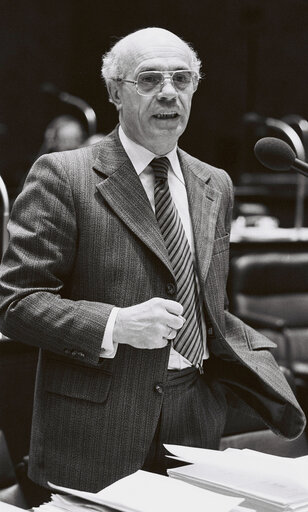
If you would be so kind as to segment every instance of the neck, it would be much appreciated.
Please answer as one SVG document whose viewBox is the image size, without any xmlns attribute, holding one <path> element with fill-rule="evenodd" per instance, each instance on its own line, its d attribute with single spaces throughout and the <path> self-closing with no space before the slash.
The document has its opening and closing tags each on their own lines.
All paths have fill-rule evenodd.
<svg viewBox="0 0 308 512">
<path fill-rule="evenodd" d="M 136 144 L 144 148 L 153 153 L 158 157 L 163 156 L 167 154 L 175 148 L 177 144 L 177 140 L 171 142 L 166 140 L 154 141 L 147 142 L 149 141 L 140 141 L 136 139 L 130 134 L 128 136 L 126 128 L 120 123 L 123 131 L 127 138 Z"/>
</svg>

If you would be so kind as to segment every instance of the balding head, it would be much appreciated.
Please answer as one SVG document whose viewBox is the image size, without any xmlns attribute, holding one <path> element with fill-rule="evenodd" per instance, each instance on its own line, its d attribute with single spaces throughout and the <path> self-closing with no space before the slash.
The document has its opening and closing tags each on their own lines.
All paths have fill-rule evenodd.
<svg viewBox="0 0 308 512">
<path fill-rule="evenodd" d="M 130 34 L 115 44 L 113 48 L 104 56 L 102 72 L 109 92 L 110 100 L 116 107 L 119 113 L 119 120 L 122 128 L 126 135 L 133 141 L 157 155 L 166 154 L 174 148 L 179 138 L 185 129 L 189 118 L 192 98 L 198 84 L 200 62 L 195 53 L 188 44 L 170 31 L 159 28 L 146 28 Z"/>
<path fill-rule="evenodd" d="M 116 78 L 125 78 L 131 69 L 133 61 L 136 62 L 136 55 L 138 60 L 143 59 L 143 54 L 141 50 L 144 49 L 146 53 L 146 58 L 155 57 L 157 52 L 164 48 L 166 58 L 168 55 L 168 51 L 173 55 L 174 48 L 178 52 L 182 52 L 183 56 L 190 62 L 190 68 L 200 74 L 201 63 L 196 53 L 189 44 L 173 33 L 165 29 L 155 27 L 151 27 L 136 31 L 126 36 L 115 44 L 103 57 L 102 75 L 107 86 L 110 80 Z"/>
</svg>

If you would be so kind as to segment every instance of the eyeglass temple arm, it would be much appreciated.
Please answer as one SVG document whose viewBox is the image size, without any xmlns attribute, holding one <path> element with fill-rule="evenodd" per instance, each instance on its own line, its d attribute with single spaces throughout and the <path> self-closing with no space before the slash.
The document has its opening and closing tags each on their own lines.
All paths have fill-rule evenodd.
<svg viewBox="0 0 308 512">
<path fill-rule="evenodd" d="M 113 78 L 112 80 L 119 82 L 126 82 L 130 83 L 137 84 L 137 81 L 131 80 L 120 78 Z"/>
</svg>

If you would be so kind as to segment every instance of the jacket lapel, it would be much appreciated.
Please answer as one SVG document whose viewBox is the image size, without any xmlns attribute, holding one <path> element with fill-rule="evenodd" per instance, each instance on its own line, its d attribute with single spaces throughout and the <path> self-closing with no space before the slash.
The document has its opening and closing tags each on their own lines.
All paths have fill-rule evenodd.
<svg viewBox="0 0 308 512">
<path fill-rule="evenodd" d="M 94 169 L 104 175 L 105 179 L 98 184 L 97 188 L 106 201 L 113 210 L 123 221 L 139 239 L 143 241 L 150 250 L 154 252 L 170 271 L 173 274 L 164 242 L 156 221 L 155 216 L 139 178 L 120 142 L 116 129 L 104 140 L 99 154 L 94 165 Z"/>
<path fill-rule="evenodd" d="M 206 278 L 212 254 L 215 234 L 215 228 L 221 200 L 221 192 L 213 188 L 209 185 L 211 173 L 208 167 L 181 150 L 179 150 L 179 157 L 184 178 L 186 185 L 189 206 L 193 229 L 197 262 L 201 284 L 205 283 Z"/>
<path fill-rule="evenodd" d="M 164 242 L 156 221 L 154 214 L 139 178 L 118 138 L 117 129 L 104 139 L 93 168 L 105 177 L 96 187 L 112 209 L 142 242 L 153 251 L 169 270 L 173 274 Z M 212 254 L 216 222 L 221 199 L 221 193 L 209 185 L 211 173 L 206 165 L 195 159 L 180 149 L 178 152 L 181 166 L 186 186 L 195 242 L 196 256 L 201 283 L 204 285 Z"/>
</svg>

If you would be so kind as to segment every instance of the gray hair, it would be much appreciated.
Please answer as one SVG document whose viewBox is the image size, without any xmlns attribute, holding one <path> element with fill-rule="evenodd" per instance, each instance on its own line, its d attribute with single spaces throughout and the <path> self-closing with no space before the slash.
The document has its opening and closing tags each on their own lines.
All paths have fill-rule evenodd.
<svg viewBox="0 0 308 512">
<path fill-rule="evenodd" d="M 153 28 L 147 29 L 142 29 L 128 35 L 116 42 L 110 50 L 103 55 L 102 60 L 102 64 L 101 75 L 105 82 L 107 89 L 110 80 L 117 78 L 125 78 L 129 64 L 127 57 L 125 60 L 125 55 L 127 55 L 128 46 L 127 39 L 132 37 L 137 33 L 146 30 L 165 30 L 162 29 Z M 197 72 L 200 77 L 201 62 L 196 52 L 189 43 L 178 37 L 173 34 L 176 37 L 187 47 L 191 60 L 192 66 L 192 70 Z"/>
</svg>

